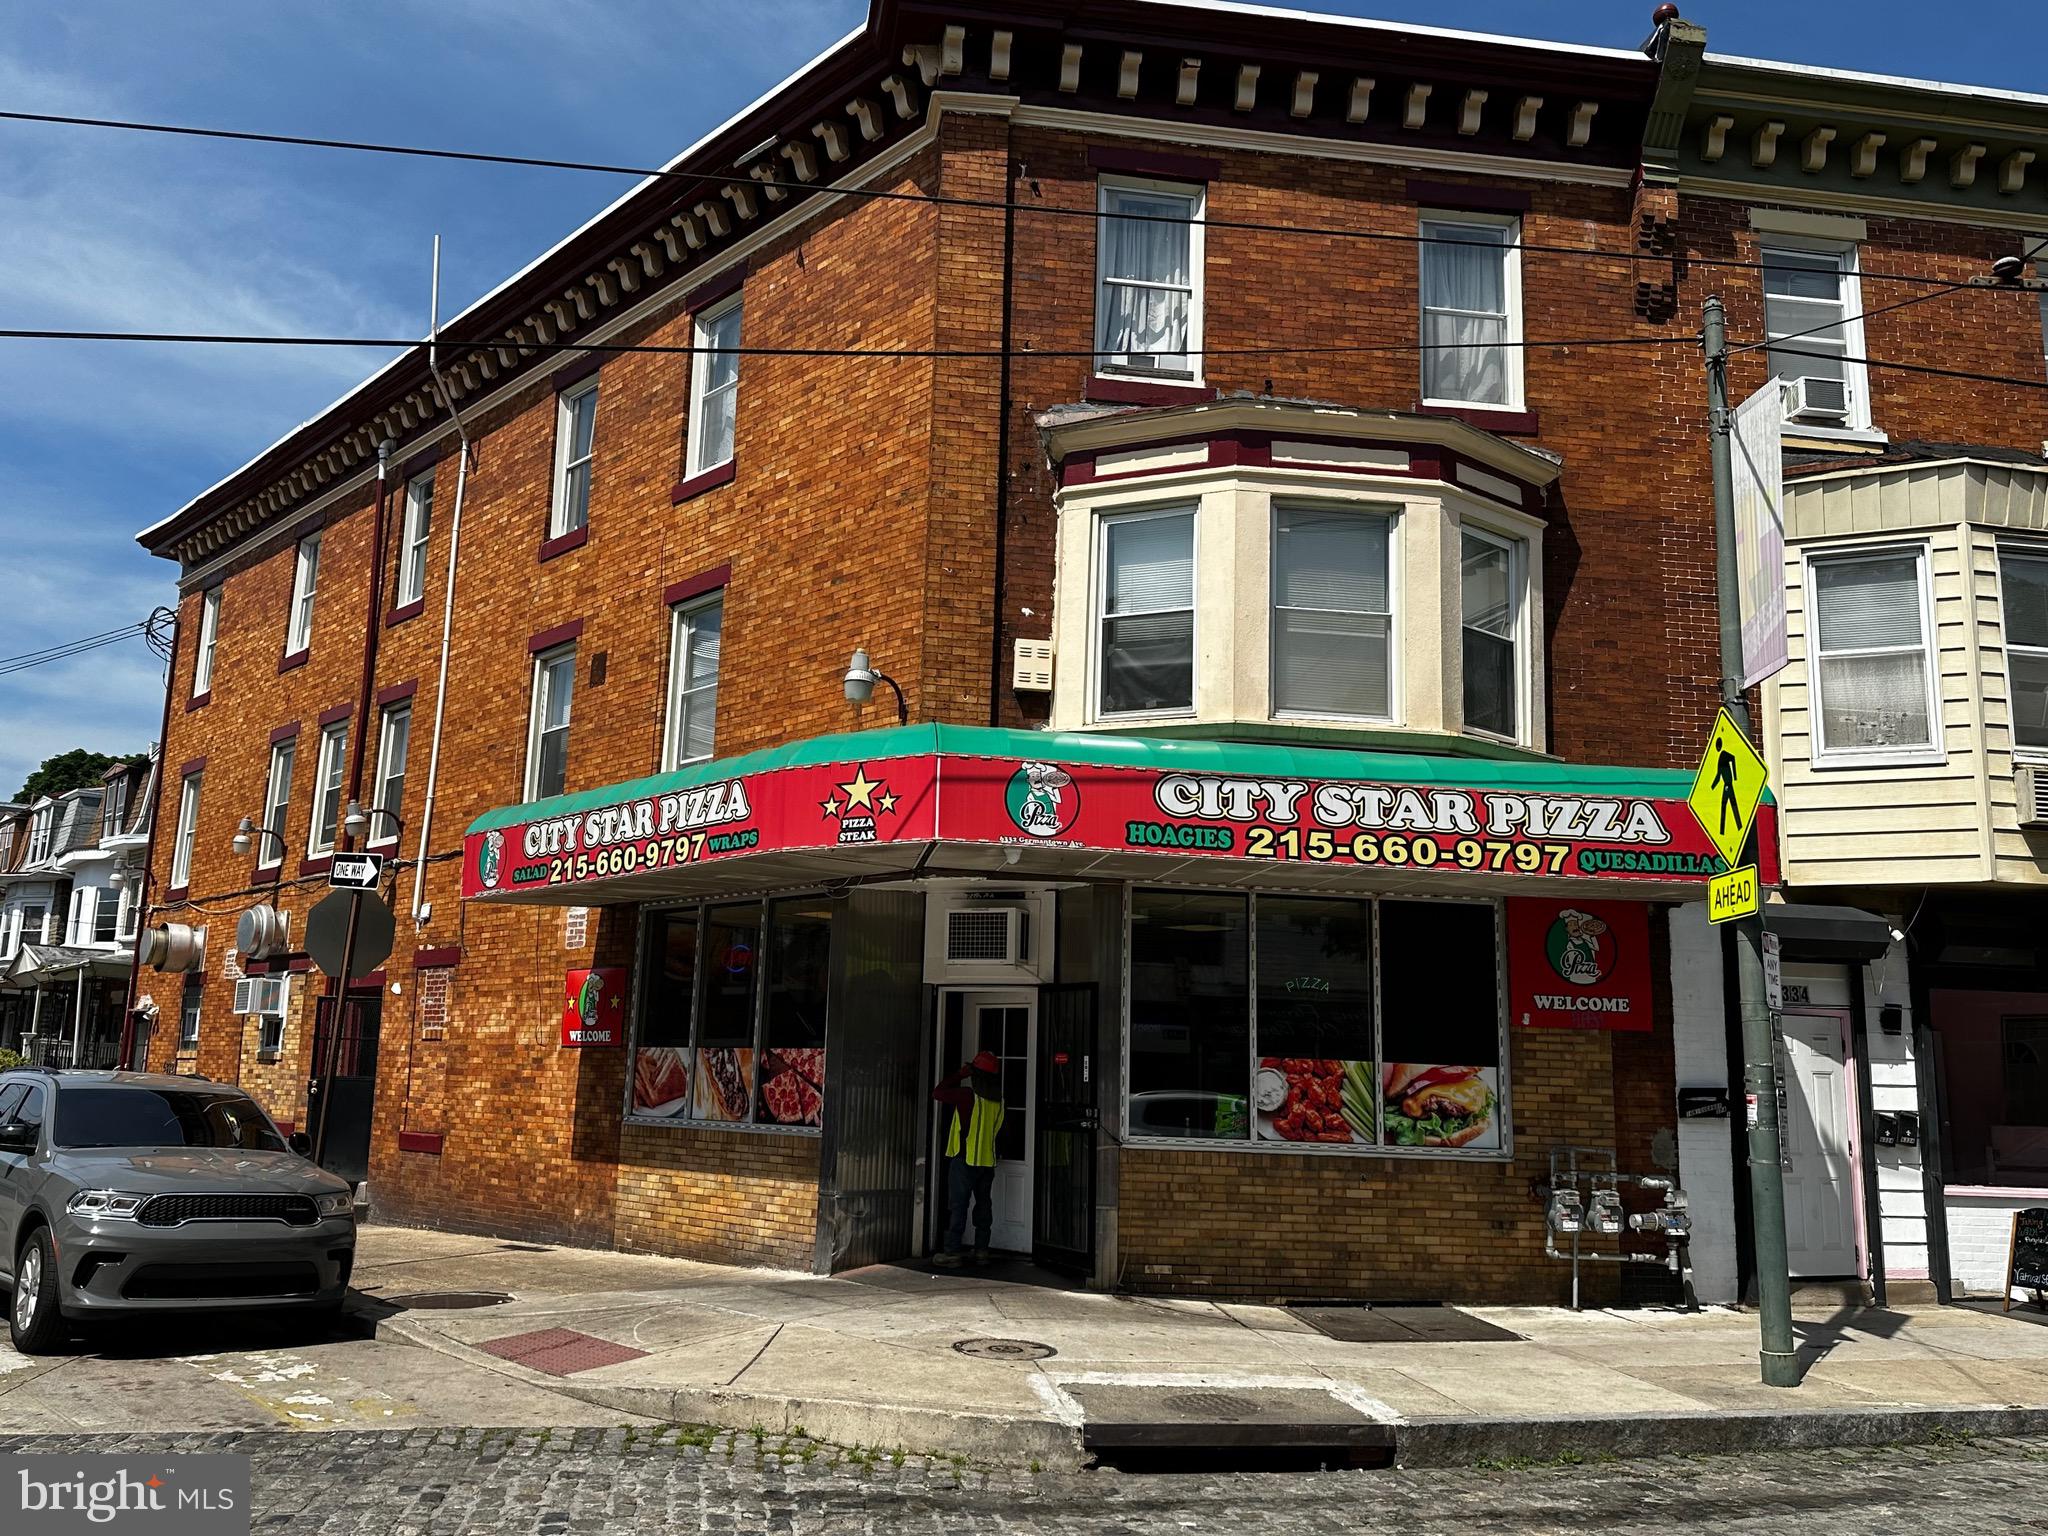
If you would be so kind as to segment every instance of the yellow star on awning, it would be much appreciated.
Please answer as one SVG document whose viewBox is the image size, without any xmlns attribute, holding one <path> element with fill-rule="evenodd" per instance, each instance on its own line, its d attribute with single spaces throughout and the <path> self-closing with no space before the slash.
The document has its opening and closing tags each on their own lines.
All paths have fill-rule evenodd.
<svg viewBox="0 0 2048 1536">
<path fill-rule="evenodd" d="M 841 808 L 837 797 L 829 797 L 820 804 L 823 815 L 827 817 L 837 817 L 840 813 Z"/>
<path fill-rule="evenodd" d="M 847 810 L 859 807 L 864 807 L 872 812 L 874 808 L 873 796 L 882 786 L 881 782 L 867 780 L 863 765 L 857 768 L 854 779 L 837 787 L 845 794 Z"/>
<path fill-rule="evenodd" d="M 879 797 L 878 804 L 879 811 L 885 814 L 894 812 L 898 799 L 894 794 L 885 793 Z"/>
</svg>

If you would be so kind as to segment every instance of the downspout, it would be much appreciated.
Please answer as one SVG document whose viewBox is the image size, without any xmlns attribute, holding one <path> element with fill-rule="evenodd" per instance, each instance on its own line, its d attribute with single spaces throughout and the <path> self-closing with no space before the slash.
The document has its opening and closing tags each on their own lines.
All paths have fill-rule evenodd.
<svg viewBox="0 0 2048 1536">
<path fill-rule="evenodd" d="M 374 673 L 380 645 L 382 581 L 384 573 L 389 504 L 388 467 L 395 440 L 387 438 L 377 444 L 377 492 L 364 646 L 356 712 L 357 728 L 344 804 L 360 804 L 361 787 L 371 729 L 370 710 L 372 705 Z M 353 841 L 345 825 L 337 828 L 340 848 L 347 850 Z"/>
<path fill-rule="evenodd" d="M 1004 216 L 999 377 L 999 410 L 996 446 L 997 462 L 994 506 L 993 583 L 989 725 L 1001 726 L 1004 694 L 1004 653 L 1007 526 L 1012 388 L 1013 271 L 1017 168 L 1010 156 L 1014 133 L 1005 117 L 1006 190 Z"/>
<path fill-rule="evenodd" d="M 134 925 L 134 946 L 118 1064 L 125 1067 L 132 1059 L 135 1009 L 139 999 L 139 974 L 144 941 L 150 915 L 149 902 L 153 884 L 155 849 L 166 776 L 162 770 L 167 758 L 172 695 L 175 686 L 178 633 L 178 620 L 173 616 L 171 655 L 166 671 L 165 694 L 155 762 L 151 770 L 149 792 L 150 802 L 149 825 Z"/>
</svg>

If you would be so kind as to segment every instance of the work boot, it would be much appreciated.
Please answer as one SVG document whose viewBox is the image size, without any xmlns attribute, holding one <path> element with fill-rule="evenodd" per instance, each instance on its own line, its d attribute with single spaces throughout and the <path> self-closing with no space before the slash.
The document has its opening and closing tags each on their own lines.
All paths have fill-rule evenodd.
<svg viewBox="0 0 2048 1536">
<path fill-rule="evenodd" d="M 979 1246 L 973 1250 L 972 1258 L 975 1265 L 980 1266 L 986 1265 L 991 1262 L 992 1257 L 991 1250 L 986 1246 Z"/>
<path fill-rule="evenodd" d="M 954 1268 L 959 1267 L 962 1261 L 962 1255 L 956 1251 L 940 1251 L 933 1256 L 933 1262 L 937 1267 Z"/>
</svg>

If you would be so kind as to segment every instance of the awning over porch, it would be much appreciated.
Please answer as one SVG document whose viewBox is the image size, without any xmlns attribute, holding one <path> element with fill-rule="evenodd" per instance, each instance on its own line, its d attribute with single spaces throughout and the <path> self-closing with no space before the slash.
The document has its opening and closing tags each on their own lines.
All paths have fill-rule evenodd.
<svg viewBox="0 0 2048 1536">
<path fill-rule="evenodd" d="M 0 982 L 17 987 L 50 987 L 75 981 L 82 975 L 95 979 L 126 979 L 130 973 L 133 955 L 130 949 L 106 950 L 50 945 L 25 944 L 0 975 Z"/>
<path fill-rule="evenodd" d="M 1691 773 L 1522 758 L 1474 758 L 1291 745 L 925 724 L 818 738 L 583 792 L 500 808 L 477 819 L 466 834 L 463 895 L 470 900 L 566 905 L 685 898 L 923 872 L 1224 884 L 1536 893 L 1601 885 L 1646 899 L 1697 899 L 1722 864 L 1685 805 Z M 1759 811 L 1763 880 L 1777 880 L 1775 809 Z"/>
</svg>

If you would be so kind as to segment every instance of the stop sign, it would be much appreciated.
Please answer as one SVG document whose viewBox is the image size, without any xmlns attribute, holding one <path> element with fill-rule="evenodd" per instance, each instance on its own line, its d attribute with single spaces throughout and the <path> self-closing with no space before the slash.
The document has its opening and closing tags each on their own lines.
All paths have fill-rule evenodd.
<svg viewBox="0 0 2048 1536">
<path fill-rule="evenodd" d="M 330 893 L 313 906 L 307 916 L 304 937 L 304 949 L 323 973 L 333 978 L 340 974 L 352 904 L 360 903 L 360 913 L 348 980 L 358 980 L 382 966 L 392 951 L 395 935 L 395 917 L 389 905 L 376 893 L 339 890 Z"/>
</svg>

